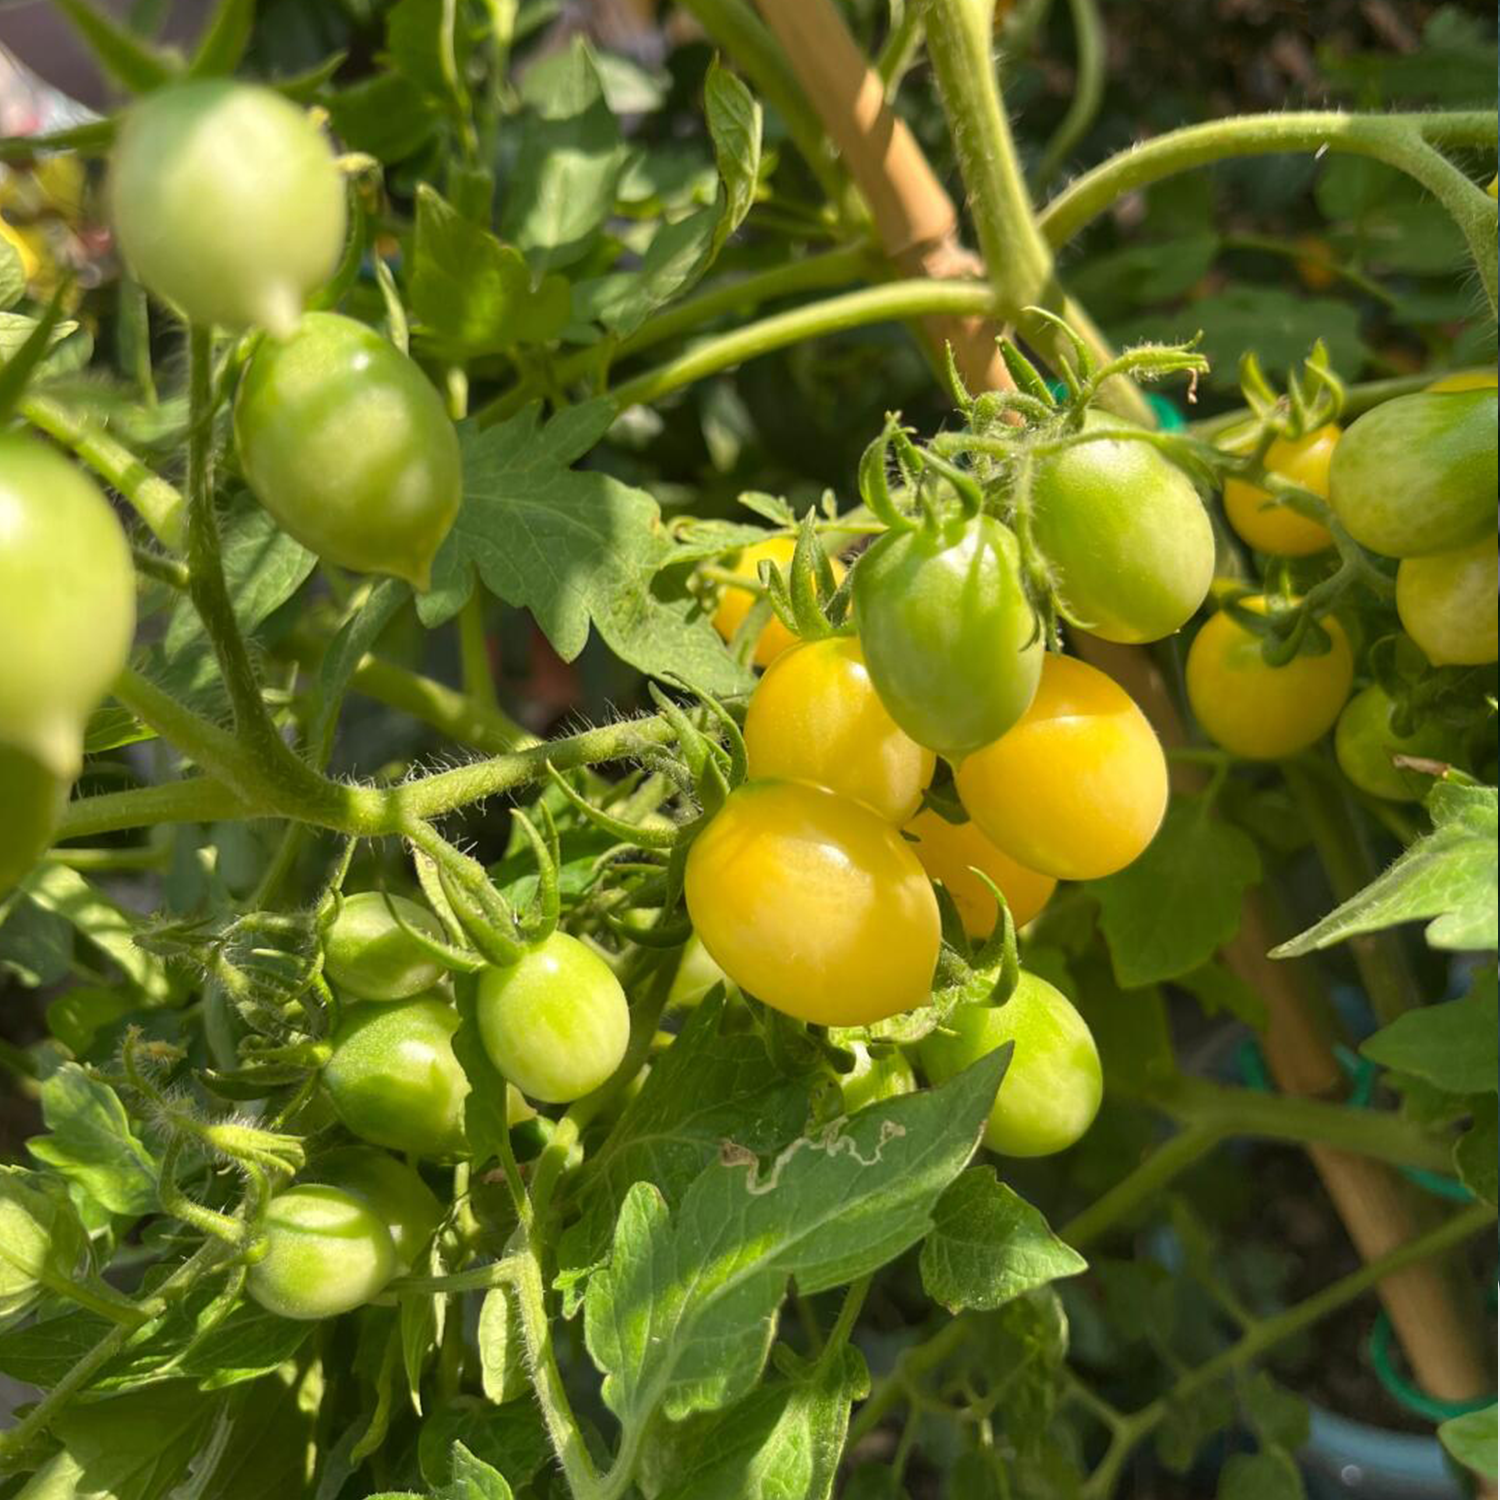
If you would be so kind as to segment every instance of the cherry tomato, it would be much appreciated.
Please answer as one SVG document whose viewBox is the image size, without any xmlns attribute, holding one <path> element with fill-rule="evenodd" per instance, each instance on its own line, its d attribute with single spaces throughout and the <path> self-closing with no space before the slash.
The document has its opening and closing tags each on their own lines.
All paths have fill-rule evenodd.
<svg viewBox="0 0 1500 1500">
<path fill-rule="evenodd" d="M 854 1068 L 839 1078 L 845 1114 L 851 1115 L 871 1104 L 895 1098 L 915 1091 L 918 1086 L 911 1064 L 903 1053 L 893 1048 L 873 1052 L 861 1043 L 855 1043 L 852 1048 L 855 1058 Z"/>
<path fill-rule="evenodd" d="M 333 1052 L 323 1071 L 323 1082 L 337 1114 L 350 1131 L 369 1143 L 423 1156 L 452 1156 L 464 1149 L 464 1103 L 470 1084 L 451 1046 L 459 1022 L 455 1011 L 441 999 L 425 996 L 401 1002 L 352 1006 L 332 1038 Z"/>
<path fill-rule="evenodd" d="M 1383 689 L 1373 684 L 1355 695 L 1340 714 L 1335 733 L 1335 750 L 1340 767 L 1350 782 L 1372 796 L 1401 801 L 1420 800 L 1433 785 L 1433 776 L 1395 766 L 1392 759 L 1398 755 L 1444 762 L 1452 761 L 1455 747 L 1451 735 L 1440 725 L 1426 724 L 1407 736 L 1398 735 L 1392 725 L 1393 701 Z"/>
<path fill-rule="evenodd" d="M 266 1254 L 248 1268 L 246 1288 L 250 1296 L 266 1310 L 288 1319 L 311 1320 L 329 1318 L 361 1306 L 377 1296 L 398 1270 L 397 1258 L 390 1231 L 366 1201 L 333 1186 L 299 1183 L 272 1199 L 265 1221 Z"/>
<path fill-rule="evenodd" d="M 731 563 L 731 572 L 752 584 L 758 584 L 760 562 L 769 560 L 785 573 L 789 572 L 795 550 L 795 539 L 788 537 L 774 537 L 744 549 Z M 757 601 L 758 596 L 750 590 L 725 585 L 720 595 L 713 619 L 714 628 L 726 642 L 731 641 Z M 773 614 L 762 629 L 753 657 L 754 664 L 766 668 L 799 639 Z M 835 578 L 841 580 L 846 572 L 844 565 L 836 559 L 829 559 Z"/>
<path fill-rule="evenodd" d="M 1500 620 L 1497 616 L 1497 539 L 1492 535 L 1466 548 L 1427 557 L 1403 559 L 1397 571 L 1397 610 L 1404 628 L 1434 665 L 1482 665 L 1496 661 L 1500 653 Z"/>
<path fill-rule="evenodd" d="M 456 431 L 437 392 L 417 365 L 369 326 L 334 313 L 309 313 L 285 342 L 263 338 L 242 379 L 234 410 L 236 443 L 246 479 L 259 500 L 287 532 L 328 561 L 351 569 L 395 575 L 425 591 L 432 563 L 457 514 L 463 493 L 462 463 Z"/>
<path fill-rule="evenodd" d="M 1087 632 L 1113 642 L 1151 642 L 1176 632 L 1201 606 L 1214 576 L 1215 546 L 1212 524 L 1192 482 L 1148 442 L 1123 437 L 1078 444 L 1042 459 L 1036 467 L 1031 495 L 1033 535 L 1049 566 L 1064 613 Z M 1130 430 L 1124 420 L 1089 412 L 1085 430 Z"/>
<path fill-rule="evenodd" d="M 1484 371 L 1462 371 L 1441 377 L 1425 388 L 1429 393 L 1451 393 L 1475 390 L 1493 390 L 1500 386 L 1500 377 L 1494 369 Z"/>
<path fill-rule="evenodd" d="M 788 781 L 750 781 L 737 788 L 690 848 L 684 880 L 688 910 L 706 949 L 729 977 L 762 1002 L 795 1017 L 826 1026 L 863 1026 L 927 1002 L 940 945 L 940 919 L 932 889 L 917 859 L 891 824 L 857 803 L 820 788 Z"/>
<path fill-rule="evenodd" d="M 859 801 L 889 820 L 900 823 L 915 811 L 935 769 L 935 755 L 909 738 L 889 715 L 872 685 L 858 641 L 847 636 L 802 643 L 782 654 L 766 672 L 751 697 L 744 728 L 751 777 L 806 780 Z"/>
<path fill-rule="evenodd" d="M 1229 479 L 1224 488 L 1225 509 L 1232 528 L 1249 545 L 1258 551 L 1281 556 L 1307 556 L 1327 549 L 1335 540 L 1326 527 L 1285 505 L 1275 503 L 1267 491 L 1241 480 Z M 1263 461 L 1266 469 L 1326 500 L 1329 495 L 1329 471 L 1342 431 L 1336 424 L 1328 424 L 1296 439 L 1276 438 L 1270 445 Z"/>
<path fill-rule="evenodd" d="M 916 742 L 953 759 L 997 738 L 1024 713 L 1036 690 L 1043 652 L 1042 635 L 1020 579 L 1018 544 L 1009 529 L 990 517 L 953 521 L 934 532 L 926 528 L 887 532 L 858 562 L 854 584 L 857 625 L 869 675 L 892 718 Z"/>
<path fill-rule="evenodd" d="M 955 779 L 963 805 L 984 836 L 1029 870 L 1059 879 L 1084 880 L 1099 878 L 1127 866 L 1151 843 L 1165 813 L 1168 793 L 1166 760 L 1153 729 L 1129 695 L 1104 673 L 1074 658 L 1048 653 L 1034 704 L 1012 731 L 958 764 Z"/>
<path fill-rule="evenodd" d="M 1011 998 L 1001 1006 L 962 1005 L 949 1015 L 944 1027 L 919 1043 L 919 1060 L 929 1079 L 940 1084 L 1009 1040 L 1015 1045 L 984 1132 L 984 1143 L 996 1153 L 1016 1157 L 1044 1156 L 1063 1150 L 1081 1138 L 1095 1119 L 1102 1097 L 1102 1073 L 1098 1052 L 1087 1024 L 1063 994 L 1041 978 L 1024 971 Z"/>
<path fill-rule="evenodd" d="M 112 220 L 121 250 L 145 286 L 195 322 L 237 330 L 258 325 L 285 336 L 294 326 L 309 293 L 331 277 L 342 252 L 346 227 L 346 190 L 328 141 L 305 111 L 266 88 L 221 79 L 179 83 L 146 96 L 125 113 L 113 155 L 109 190 Z"/>
<path fill-rule="evenodd" d="M 729 994 L 735 993 L 735 987 L 707 952 L 695 933 L 685 945 L 669 991 L 667 1005 L 688 1008 L 696 1007 L 716 985 L 723 984 Z"/>
<path fill-rule="evenodd" d="M 135 573 L 129 546 L 115 513 L 94 482 L 54 450 L 20 434 L 0 433 L 0 742 L 28 750 L 57 777 L 71 780 L 80 766 L 83 724 L 127 663 L 135 625 Z"/>
<path fill-rule="evenodd" d="M 972 820 L 955 825 L 930 808 L 920 812 L 906 826 L 905 832 L 930 879 L 943 885 L 953 900 L 968 936 L 978 939 L 990 936 L 998 916 L 998 905 L 991 891 L 974 871 L 980 871 L 1002 890 L 1017 928 L 1031 921 L 1049 901 L 1057 885 L 1056 879 L 1020 865 L 990 840 Z"/>
<path fill-rule="evenodd" d="M 1194 712 L 1206 733 L 1221 747 L 1247 759 L 1280 759 L 1295 755 L 1318 741 L 1332 728 L 1349 695 L 1353 679 L 1353 655 L 1343 627 L 1331 616 L 1320 622 L 1331 638 L 1331 648 L 1322 655 L 1299 655 L 1284 666 L 1274 668 L 1265 661 L 1260 637 L 1241 625 L 1226 610 L 1207 620 L 1189 650 L 1186 667 L 1187 693 Z M 1264 614 L 1266 601 L 1260 596 L 1240 601 L 1247 608 Z"/>
<path fill-rule="evenodd" d="M 567 1103 L 589 1094 L 611 1077 L 623 1060 L 629 1040 L 630 1022 L 628 1003 L 617 976 L 605 961 L 577 938 L 557 930 L 513 965 L 484 969 L 478 986 L 477 1018 L 484 1046 L 495 1066 L 527 1097 L 547 1103 Z"/>
<path fill-rule="evenodd" d="M 394 919 L 381 892 L 361 892 L 346 897 L 324 939 L 324 973 L 346 996 L 363 1000 L 386 1001 L 406 999 L 436 985 L 444 976 L 444 967 L 425 952 Z M 407 926 L 440 941 L 447 940 L 441 925 L 426 908 L 404 897 L 391 895 L 390 902 Z"/>
<path fill-rule="evenodd" d="M 69 782 L 56 776 L 29 751 L 0 743 L 0 840 L 0 896 L 20 880 L 51 845 L 68 796 Z"/>
<path fill-rule="evenodd" d="M 366 1203 L 385 1224 L 392 1240 L 399 1274 L 409 1272 L 430 1241 L 444 1215 L 441 1203 L 414 1169 L 394 1156 L 370 1147 L 353 1146 L 336 1149 L 320 1157 L 308 1173 L 309 1179 L 337 1188 Z"/>
<path fill-rule="evenodd" d="M 1355 540 L 1381 554 L 1400 558 L 1427 556 L 1471 545 L 1495 530 L 1497 483 L 1497 392 L 1484 389 L 1442 394 L 1423 392 L 1396 398 L 1372 409 L 1352 424 L 1336 448 L 1330 473 L 1330 500 L 1336 513 Z"/>
</svg>

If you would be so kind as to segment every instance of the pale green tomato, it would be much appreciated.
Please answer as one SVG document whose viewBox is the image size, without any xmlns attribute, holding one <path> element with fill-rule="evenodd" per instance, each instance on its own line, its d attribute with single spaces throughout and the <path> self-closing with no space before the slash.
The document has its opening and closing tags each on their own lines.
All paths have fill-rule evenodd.
<svg viewBox="0 0 1500 1500">
<path fill-rule="evenodd" d="M 862 1043 L 854 1043 L 855 1065 L 851 1071 L 840 1075 L 839 1080 L 845 1113 L 851 1115 L 871 1104 L 886 1101 L 915 1091 L 918 1086 L 911 1064 L 903 1053 L 894 1049 L 873 1052 Z"/>
<path fill-rule="evenodd" d="M 943 1030 L 932 1034 L 918 1046 L 923 1070 L 934 1083 L 942 1083 L 1008 1041 L 1016 1044 L 984 1132 L 984 1143 L 999 1154 L 1017 1157 L 1046 1156 L 1071 1146 L 1086 1132 L 1096 1116 L 1102 1097 L 1102 1070 L 1096 1046 L 1087 1024 L 1063 994 L 1038 976 L 1023 972 L 1011 998 L 1001 1006 L 962 1005 L 949 1015 Z"/>
<path fill-rule="evenodd" d="M 384 893 L 362 892 L 346 897 L 324 939 L 325 974 L 342 991 L 355 998 L 378 1001 L 404 1000 L 437 984 L 444 976 L 443 966 L 427 954 L 393 918 Z M 430 911 L 407 898 L 392 895 L 389 900 L 406 926 L 439 941 L 446 939 L 442 928 Z"/>
<path fill-rule="evenodd" d="M 30 752 L 0 743 L 0 896 L 17 883 L 51 845 L 67 799 L 69 783 L 55 775 Z"/>
<path fill-rule="evenodd" d="M 418 1255 L 426 1248 L 443 1216 L 442 1205 L 412 1166 L 374 1147 L 350 1146 L 334 1150 L 319 1158 L 307 1174 L 310 1179 L 339 1189 L 366 1202 L 385 1223 L 393 1243 L 400 1273 L 404 1274 L 415 1266 Z"/>
<path fill-rule="evenodd" d="M 1393 701 L 1383 689 L 1373 684 L 1355 695 L 1345 706 L 1335 728 L 1335 750 L 1338 763 L 1349 781 L 1372 796 L 1399 801 L 1420 800 L 1433 785 L 1433 775 L 1399 767 L 1393 762 L 1396 755 L 1447 763 L 1455 757 L 1453 738 L 1441 725 L 1426 724 L 1408 736 L 1399 736 L 1392 725 Z"/>
<path fill-rule="evenodd" d="M 308 294 L 330 278 L 342 253 L 347 217 L 345 187 L 326 137 L 303 110 L 267 88 L 217 79 L 179 83 L 148 95 L 125 112 L 113 154 L 109 188 L 111 216 L 120 248 L 144 286 L 196 323 L 239 330 L 260 325 L 281 337 L 293 330 Z"/>
<path fill-rule="evenodd" d="M 715 985 L 724 984 L 727 994 L 733 991 L 732 983 L 709 954 L 695 933 L 684 947 L 668 996 L 667 1007 L 691 1008 L 698 1005 Z"/>
<path fill-rule="evenodd" d="M 614 1073 L 624 1058 L 629 1039 L 630 1021 L 627 999 L 613 971 L 595 952 L 567 933 L 557 931 L 511 966 L 486 968 L 479 980 L 477 1014 L 483 1044 L 495 1065 L 525 1096 L 548 1103 L 568 1103 L 594 1091 Z"/>
<path fill-rule="evenodd" d="M 0 432 L 0 741 L 29 751 L 59 779 L 71 780 L 79 770 L 84 720 L 107 693 L 128 659 L 135 625 L 135 572 L 129 546 L 115 513 L 93 481 L 53 449 L 29 437 Z"/>
<path fill-rule="evenodd" d="M 317 1320 L 335 1316 L 366 1304 L 379 1294 L 397 1272 L 397 1258 L 390 1233 L 374 1209 L 362 1199 L 332 1186 L 301 1184 L 287 1190 L 272 1201 L 265 1220 L 266 1254 L 248 1268 L 246 1290 L 265 1310 L 290 1319 Z"/>
<path fill-rule="evenodd" d="M 1484 665 L 1495 661 L 1500 654 L 1500 603 L 1497 586 L 1497 539 L 1493 534 L 1467 548 L 1426 557 L 1403 559 L 1397 571 L 1397 610 L 1404 628 L 1434 665 Z"/>
</svg>

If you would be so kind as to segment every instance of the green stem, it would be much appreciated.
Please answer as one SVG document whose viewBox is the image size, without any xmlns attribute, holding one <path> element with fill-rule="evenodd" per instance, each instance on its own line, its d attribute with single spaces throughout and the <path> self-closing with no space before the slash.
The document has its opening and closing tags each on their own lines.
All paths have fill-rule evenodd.
<svg viewBox="0 0 1500 1500">
<path fill-rule="evenodd" d="M 1225 250 L 1238 250 L 1265 253 L 1296 262 L 1310 262 L 1389 308 L 1399 308 L 1400 298 L 1369 276 L 1330 256 L 1318 255 L 1305 244 L 1270 235 L 1236 233 L 1220 237 L 1219 244 Z"/>
<path fill-rule="evenodd" d="M 993 314 L 1000 304 L 996 293 L 987 284 L 954 280 L 938 281 L 918 278 L 855 291 L 775 315 L 707 340 L 674 359 L 623 383 L 611 393 L 618 408 L 654 401 L 669 392 L 747 360 L 799 342 L 871 324 L 941 314 L 964 316 Z"/>
<path fill-rule="evenodd" d="M 79 416 L 49 397 L 32 393 L 19 405 L 22 418 L 72 451 L 126 499 L 164 547 L 180 551 L 185 541 L 186 512 L 183 494 L 151 471 L 144 463 L 90 420 Z"/>
<path fill-rule="evenodd" d="M 74 799 L 66 808 L 58 835 L 59 840 L 90 837 L 158 825 L 243 819 L 263 814 L 248 805 L 221 781 L 202 776 L 141 788 Z"/>
<path fill-rule="evenodd" d="M 460 611 L 458 619 L 463 690 L 464 695 L 486 713 L 494 713 L 498 708 L 492 667 L 490 662 L 484 608 L 486 594 L 476 587 Z"/>
<path fill-rule="evenodd" d="M 893 1369 L 873 1385 L 870 1395 L 851 1422 L 846 1448 L 851 1449 L 879 1425 L 890 1412 L 900 1404 L 909 1387 L 938 1366 L 962 1345 L 974 1331 L 969 1322 L 960 1315 L 951 1318 L 930 1338 L 904 1352 L 899 1356 Z"/>
<path fill-rule="evenodd" d="M 1068 0 L 1075 33 L 1076 65 L 1072 99 L 1065 115 L 1045 148 L 1033 176 L 1039 188 L 1052 180 L 1096 117 L 1103 97 L 1105 69 L 1105 42 L 1104 31 L 1096 0 Z"/>
</svg>

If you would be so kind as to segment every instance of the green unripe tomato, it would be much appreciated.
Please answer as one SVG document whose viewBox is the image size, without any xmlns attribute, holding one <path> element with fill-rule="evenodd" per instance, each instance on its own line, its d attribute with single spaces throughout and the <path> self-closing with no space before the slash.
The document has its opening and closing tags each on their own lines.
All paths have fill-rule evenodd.
<svg viewBox="0 0 1500 1500">
<path fill-rule="evenodd" d="M 373 1208 L 360 1198 L 332 1186 L 304 1184 L 292 1187 L 271 1201 L 265 1222 L 266 1254 L 248 1268 L 246 1287 L 250 1296 L 266 1310 L 286 1318 L 310 1320 L 332 1317 L 363 1305 L 379 1294 L 397 1271 L 397 1258 L 389 1230 Z"/>
<path fill-rule="evenodd" d="M 330 278 L 342 253 L 346 227 L 346 190 L 327 139 L 304 111 L 267 88 L 218 79 L 181 83 L 148 95 L 125 112 L 112 159 L 109 190 L 111 217 L 121 251 L 145 286 L 194 322 L 238 330 L 259 325 L 283 336 L 293 328 L 309 293 Z"/>
<path fill-rule="evenodd" d="M 895 1098 L 915 1091 L 918 1086 L 911 1064 L 903 1053 L 894 1049 L 873 1053 L 863 1044 L 855 1043 L 854 1047 L 855 1065 L 851 1071 L 840 1075 L 839 1080 L 845 1113 L 851 1115 L 871 1104 Z"/>
<path fill-rule="evenodd" d="M 1085 442 L 1045 457 L 1036 466 L 1031 494 L 1033 535 L 1048 564 L 1064 611 L 1081 629 L 1107 640 L 1125 643 L 1152 642 L 1174 633 L 1196 612 L 1206 596 L 1214 576 L 1215 546 L 1212 524 L 1192 482 L 1157 449 L 1143 441 L 1126 438 Z M 1089 412 L 1085 430 L 1130 430 L 1124 420 Z"/>
<path fill-rule="evenodd" d="M 1089 1026 L 1063 994 L 1038 976 L 1023 972 L 1011 998 L 1001 1006 L 963 1005 L 949 1015 L 943 1031 L 933 1033 L 919 1044 L 919 1060 L 932 1082 L 942 1083 L 1007 1041 L 1015 1042 L 1014 1049 L 984 1132 L 984 1143 L 1002 1156 L 1031 1157 L 1058 1153 L 1080 1139 L 1094 1120 L 1102 1098 L 1102 1070 Z"/>
<path fill-rule="evenodd" d="M 337 1149 L 319 1158 L 307 1175 L 310 1179 L 341 1190 L 365 1202 L 386 1225 L 394 1247 L 399 1273 L 409 1272 L 432 1237 L 444 1215 L 441 1203 L 414 1169 L 398 1158 L 373 1148 L 352 1146 Z"/>
<path fill-rule="evenodd" d="M 562 931 L 557 931 L 511 966 L 486 968 L 478 982 L 477 1018 L 484 1046 L 494 1064 L 526 1097 L 548 1103 L 567 1103 L 594 1091 L 614 1073 L 624 1058 L 629 1038 L 630 1023 L 628 1003 L 618 979 L 608 965 L 581 941 Z"/>
<path fill-rule="evenodd" d="M 57 778 L 71 780 L 80 766 L 83 725 L 127 662 L 135 625 L 135 574 L 129 546 L 115 513 L 95 483 L 53 449 L 20 434 L 0 433 L 0 742 L 29 751 Z"/>
<path fill-rule="evenodd" d="M 1420 800 L 1433 785 L 1433 776 L 1395 766 L 1392 759 L 1398 755 L 1444 762 L 1451 761 L 1455 749 L 1451 735 L 1440 725 L 1426 724 L 1407 736 L 1398 735 L 1392 725 L 1393 701 L 1379 685 L 1371 685 L 1355 695 L 1344 708 L 1335 729 L 1335 751 L 1340 768 L 1351 783 L 1372 796 L 1399 801 Z"/>
<path fill-rule="evenodd" d="M 1398 558 L 1426 556 L 1469 546 L 1495 530 L 1497 494 L 1497 395 L 1493 389 L 1447 393 L 1420 392 L 1390 400 L 1364 414 L 1347 429 L 1334 451 L 1330 472 L 1330 504 L 1355 540 L 1379 553 Z"/>
<path fill-rule="evenodd" d="M 464 1103 L 471 1086 L 451 1046 L 459 1021 L 454 1009 L 439 998 L 425 996 L 401 1002 L 353 1006 L 332 1037 L 333 1052 L 323 1071 L 323 1083 L 339 1117 L 351 1132 L 370 1143 L 421 1156 L 447 1157 L 464 1151 Z"/>
<path fill-rule="evenodd" d="M 56 776 L 29 751 L 0 743 L 0 896 L 12 888 L 51 845 L 67 799 L 69 782 Z"/>
<path fill-rule="evenodd" d="M 1486 665 L 1500 658 L 1500 597 L 1497 593 L 1497 569 L 1500 565 L 1496 536 L 1491 535 L 1462 550 L 1403 560 L 1397 570 L 1396 599 L 1398 613 L 1404 628 L 1434 665 Z"/>
<path fill-rule="evenodd" d="M 667 1007 L 693 1008 L 697 1006 L 716 985 L 724 984 L 727 996 L 736 992 L 733 984 L 709 954 L 698 936 L 694 934 L 685 945 L 668 994 Z"/>
<path fill-rule="evenodd" d="M 287 532 L 328 561 L 354 570 L 394 575 L 424 591 L 429 585 L 432 562 L 460 507 L 463 482 L 458 438 L 442 400 L 418 365 L 370 327 L 336 313 L 309 313 L 284 342 L 263 338 L 244 374 L 234 408 L 235 438 L 245 477 L 259 500 Z"/>
<path fill-rule="evenodd" d="M 856 620 L 868 674 L 891 717 L 916 743 L 955 759 L 999 738 L 1025 712 L 1035 693 L 1041 669 L 1044 641 L 1020 579 L 1018 543 L 1010 530 L 989 516 L 951 522 L 935 532 L 927 528 L 887 532 L 857 563 L 854 588 Z"/>
<path fill-rule="evenodd" d="M 427 954 L 393 918 L 384 893 L 362 892 L 346 897 L 324 939 L 324 974 L 345 993 L 362 1000 L 389 1001 L 406 999 L 434 986 L 444 975 L 443 966 Z M 389 900 L 407 926 L 444 942 L 444 931 L 429 910 L 406 898 L 392 895 Z"/>
</svg>

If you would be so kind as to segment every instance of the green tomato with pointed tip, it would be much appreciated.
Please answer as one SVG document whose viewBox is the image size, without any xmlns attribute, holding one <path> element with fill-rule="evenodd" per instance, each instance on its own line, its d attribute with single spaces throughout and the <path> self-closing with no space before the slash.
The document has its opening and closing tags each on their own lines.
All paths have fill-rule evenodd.
<svg viewBox="0 0 1500 1500">
<path fill-rule="evenodd" d="M 245 1287 L 252 1299 L 268 1311 L 291 1320 L 319 1320 L 348 1312 L 373 1300 L 398 1271 L 398 1260 L 389 1230 L 376 1211 L 365 1200 L 335 1187 L 310 1183 L 293 1186 L 273 1199 L 265 1215 L 265 1254 L 249 1267 Z"/>
<path fill-rule="evenodd" d="M 310 312 L 284 341 L 263 337 L 243 376 L 234 409 L 234 436 L 245 477 L 255 495 L 287 533 L 331 563 L 358 571 L 386 574 L 407 580 L 420 592 L 429 588 L 432 563 L 457 514 L 464 489 L 458 436 L 440 395 L 417 364 L 369 326 L 337 313 Z"/>
<path fill-rule="evenodd" d="M 309 294 L 332 276 L 343 250 L 347 220 L 346 189 L 327 137 L 304 110 L 268 88 L 221 79 L 177 83 L 147 95 L 125 111 L 112 156 L 109 183 L 110 212 L 119 247 L 144 286 L 195 323 L 237 330 L 261 326 L 283 336 L 292 330 Z"/>
<path fill-rule="evenodd" d="M 444 968 L 405 929 L 409 928 L 439 942 L 446 940 L 442 927 L 429 911 L 408 898 L 376 892 L 360 892 L 346 897 L 324 939 L 324 974 L 342 991 L 360 1000 L 391 1001 L 407 999 L 437 984 L 444 977 Z"/>
</svg>

